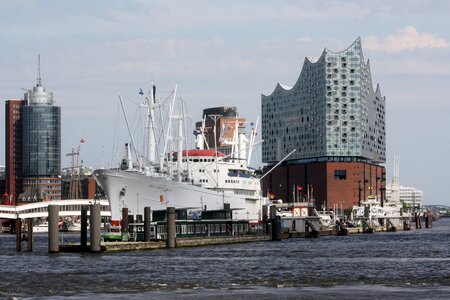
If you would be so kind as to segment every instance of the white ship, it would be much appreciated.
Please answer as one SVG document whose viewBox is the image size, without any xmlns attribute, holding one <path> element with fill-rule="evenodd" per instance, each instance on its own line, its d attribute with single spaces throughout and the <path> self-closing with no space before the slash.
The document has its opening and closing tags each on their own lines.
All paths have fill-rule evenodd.
<svg viewBox="0 0 450 300">
<path fill-rule="evenodd" d="M 238 133 L 238 126 L 234 126 L 233 138 L 229 142 L 232 148 L 232 153 L 226 156 L 215 149 L 204 149 L 205 140 L 204 129 L 205 119 L 203 119 L 203 127 L 196 131 L 196 149 L 186 151 L 187 143 L 184 137 L 186 132 L 183 101 L 181 107 L 181 114 L 176 116 L 173 113 L 176 94 L 176 87 L 171 95 L 171 101 L 158 102 L 155 96 L 155 89 L 152 83 L 152 88 L 141 106 L 147 107 L 146 138 L 148 142 L 146 148 L 145 159 L 140 158 L 139 154 L 133 146 L 132 134 L 130 133 L 132 144 L 126 144 L 126 157 L 122 161 L 119 168 L 113 169 L 99 169 L 94 171 L 95 178 L 104 191 L 110 203 L 113 222 L 121 219 L 122 208 L 127 207 L 131 215 L 142 215 L 145 207 L 149 207 L 153 210 L 161 210 L 170 207 L 191 209 L 199 213 L 203 210 L 214 210 L 223 209 L 225 203 L 230 204 L 233 214 L 233 219 L 262 220 L 262 205 L 267 203 L 268 199 L 262 197 L 260 178 L 256 175 L 254 170 L 248 167 L 255 141 L 257 124 L 248 137 L 243 133 Z M 169 116 L 156 122 L 155 112 L 162 111 L 161 107 L 168 104 Z M 178 119 L 177 137 L 172 137 L 172 119 Z M 157 129 L 156 124 L 164 124 L 164 128 Z M 173 141 L 177 144 L 175 152 L 170 150 L 174 148 Z M 159 161 L 156 160 L 156 154 L 160 150 Z M 214 135 L 216 131 L 215 125 L 213 129 Z M 157 146 L 157 140 L 162 142 Z M 128 121 L 125 113 L 128 128 Z"/>
</svg>

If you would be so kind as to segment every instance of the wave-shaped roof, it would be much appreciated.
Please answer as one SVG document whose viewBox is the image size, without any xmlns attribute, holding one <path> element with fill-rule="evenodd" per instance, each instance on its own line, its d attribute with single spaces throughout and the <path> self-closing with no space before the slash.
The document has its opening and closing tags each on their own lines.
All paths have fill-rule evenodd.
<svg viewBox="0 0 450 300">
<path fill-rule="evenodd" d="M 311 57 L 305 57 L 304 63 L 300 74 L 296 82 L 293 87 L 291 87 L 278 83 L 272 93 L 268 95 L 262 95 L 268 97 L 275 93 L 285 91 L 291 90 L 299 84 L 301 76 L 306 67 L 310 65 L 314 65 L 324 60 L 327 54 L 337 55 L 349 51 L 353 49 L 359 50 L 358 56 L 359 54 L 362 62 L 363 58 L 361 42 L 361 37 L 358 37 L 355 41 L 351 43 L 348 47 L 340 51 L 336 52 L 332 51 L 325 47 L 320 57 L 319 58 Z"/>
</svg>

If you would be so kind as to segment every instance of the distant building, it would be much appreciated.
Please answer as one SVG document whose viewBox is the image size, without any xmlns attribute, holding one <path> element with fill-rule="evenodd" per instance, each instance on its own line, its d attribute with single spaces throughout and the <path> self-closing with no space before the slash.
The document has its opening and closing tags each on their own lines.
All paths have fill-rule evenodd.
<svg viewBox="0 0 450 300">
<path fill-rule="evenodd" d="M 68 168 L 62 171 L 61 194 L 61 199 L 92 199 L 103 196 L 103 192 L 99 186 L 96 183 L 95 179 L 92 175 L 92 169 L 85 167 L 80 167 L 76 168 Z"/>
<path fill-rule="evenodd" d="M 61 165 L 61 112 L 60 107 L 54 105 L 53 94 L 46 91 L 41 82 L 39 73 L 36 86 L 26 92 L 23 100 L 12 100 L 6 101 L 6 152 L 6 191 L 9 195 L 11 203 L 60 199 L 61 195 L 61 181 L 60 177 Z"/>
<path fill-rule="evenodd" d="M 264 142 L 262 149 L 262 160 L 269 165 L 264 169 L 265 173 L 292 150 L 297 149 L 284 163 L 263 180 L 263 190 L 287 202 L 298 201 L 298 190 L 307 197 L 314 198 L 317 208 L 331 208 L 337 206 L 349 209 L 369 196 L 375 196 L 382 202 L 385 198 L 385 169 L 382 165 L 385 161 L 385 99 L 381 94 L 379 85 L 373 88 L 369 62 L 364 60 L 360 37 L 351 46 L 339 52 L 335 52 L 325 49 L 317 61 L 306 58 L 298 80 L 292 88 L 278 84 L 270 95 L 262 95 L 261 100 L 262 126 L 262 138 Z"/>
<path fill-rule="evenodd" d="M 217 150 L 227 155 L 231 154 L 233 147 L 236 125 L 238 129 L 238 134 L 245 132 L 245 119 L 238 117 L 237 107 L 224 107 L 219 107 L 204 109 L 203 112 L 204 127 L 203 134 L 205 138 L 203 148 L 206 149 L 208 148 L 213 149 L 217 146 Z M 196 122 L 196 130 L 195 134 L 197 135 L 201 134 L 202 122 Z M 201 145 L 197 145 L 198 149 Z"/>
</svg>

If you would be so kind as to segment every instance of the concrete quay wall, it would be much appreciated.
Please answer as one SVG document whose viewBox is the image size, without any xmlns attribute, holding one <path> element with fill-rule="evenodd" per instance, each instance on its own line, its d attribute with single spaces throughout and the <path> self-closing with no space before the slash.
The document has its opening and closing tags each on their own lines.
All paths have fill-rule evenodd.
<svg viewBox="0 0 450 300">
<path fill-rule="evenodd" d="M 176 238 L 176 247 L 190 247 L 210 245 L 224 244 L 241 243 L 249 242 L 266 241 L 270 241 L 271 237 L 268 235 L 257 235 L 253 236 L 238 236 L 214 237 L 188 238 Z"/>
<path fill-rule="evenodd" d="M 210 245 L 253 242 L 262 241 L 267 241 L 271 240 L 271 237 L 267 235 L 257 235 L 253 236 L 237 236 L 215 237 L 184 238 L 176 238 L 176 247 L 192 247 Z M 144 250 L 158 249 L 167 248 L 166 241 L 153 241 L 151 242 L 107 242 L 103 243 L 102 247 L 102 251 L 107 252 L 121 251 Z"/>
</svg>

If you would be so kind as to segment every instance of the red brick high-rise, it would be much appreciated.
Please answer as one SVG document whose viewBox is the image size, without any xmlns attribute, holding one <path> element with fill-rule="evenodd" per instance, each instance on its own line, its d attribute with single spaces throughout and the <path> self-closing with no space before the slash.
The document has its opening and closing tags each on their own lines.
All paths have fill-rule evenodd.
<svg viewBox="0 0 450 300">
<path fill-rule="evenodd" d="M 17 197 L 22 191 L 23 186 L 22 177 L 22 143 L 23 139 L 22 128 L 22 110 L 24 105 L 26 105 L 26 101 L 19 99 L 6 100 L 5 107 L 5 158 L 6 168 L 5 179 L 6 183 L 5 187 L 5 191 L 9 198 L 10 199 L 3 199 L 14 206 L 16 203 Z"/>
</svg>

